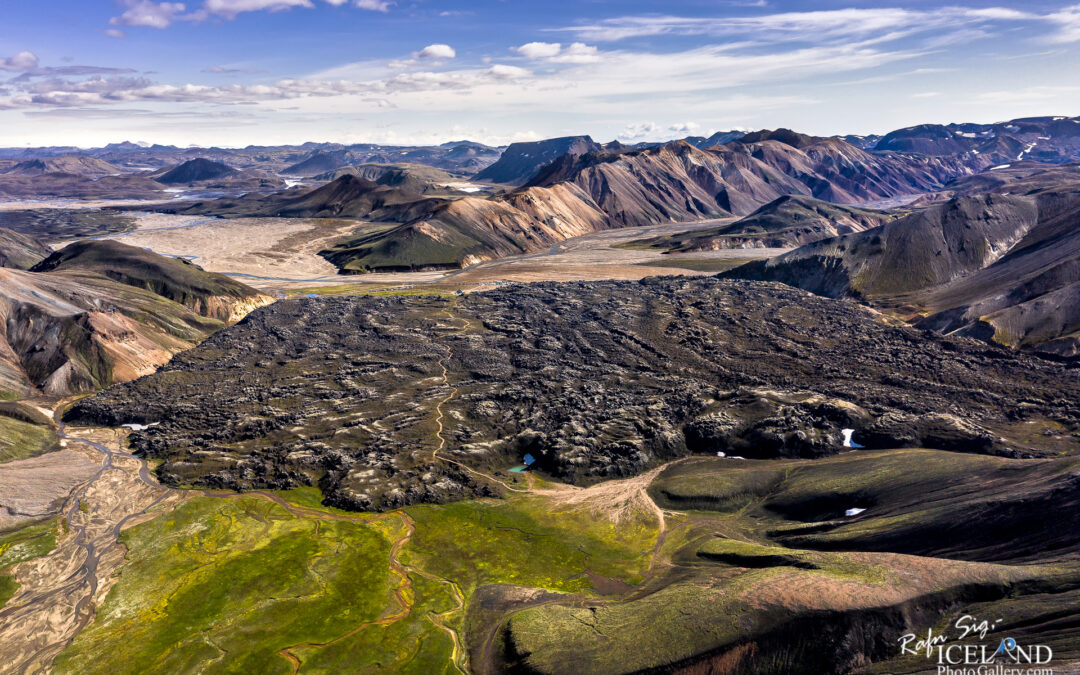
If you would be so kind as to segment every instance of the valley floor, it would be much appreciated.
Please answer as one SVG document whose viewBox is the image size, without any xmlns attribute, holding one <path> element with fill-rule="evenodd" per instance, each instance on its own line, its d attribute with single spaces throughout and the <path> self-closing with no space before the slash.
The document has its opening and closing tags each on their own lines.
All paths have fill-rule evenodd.
<svg viewBox="0 0 1080 675">
<path fill-rule="evenodd" d="M 667 224 L 603 231 L 567 240 L 542 251 L 485 262 L 461 270 L 382 273 L 358 276 L 338 276 L 336 268 L 317 253 L 364 226 L 376 229 L 382 225 L 346 220 L 279 218 L 220 219 L 141 212 L 136 218 L 136 230 L 109 237 L 165 255 L 187 258 L 208 271 L 226 273 L 260 290 L 292 291 L 329 286 L 377 288 L 381 285 L 410 286 L 432 285 L 444 288 L 477 290 L 501 281 L 527 282 L 617 279 L 632 280 L 655 275 L 716 273 L 740 263 L 777 255 L 787 249 L 738 249 L 667 256 L 655 251 L 615 248 L 633 240 L 713 227 L 732 219 Z"/>
</svg>

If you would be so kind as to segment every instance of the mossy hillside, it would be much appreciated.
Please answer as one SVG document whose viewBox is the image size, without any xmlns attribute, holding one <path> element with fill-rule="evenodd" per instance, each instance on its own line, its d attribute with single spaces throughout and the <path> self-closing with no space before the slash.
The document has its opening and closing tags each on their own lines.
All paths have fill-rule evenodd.
<svg viewBox="0 0 1080 675">
<path fill-rule="evenodd" d="M 209 672 L 291 672 L 289 661 L 277 652 L 303 643 L 325 643 L 382 614 L 398 581 L 388 568 L 390 541 L 382 526 L 357 521 L 319 520 L 295 516 L 276 503 L 257 497 L 230 499 L 195 497 L 165 515 L 126 531 L 121 537 L 129 553 L 119 581 L 107 597 L 94 622 L 56 661 L 57 672 L 123 672 L 131 663 L 139 663 L 141 672 L 183 672 L 196 668 Z"/>
<path fill-rule="evenodd" d="M 0 411 L 0 464 L 15 460 L 28 458 L 40 455 L 55 449 L 58 445 L 58 440 L 55 432 L 52 427 L 34 424 L 3 415 Z"/>
<path fill-rule="evenodd" d="M 695 459 L 671 467 L 650 487 L 650 493 L 663 507 L 699 509 L 704 512 L 744 516 L 748 534 L 801 549 L 892 551 L 986 561 L 1022 558 L 1037 550 L 1067 550 L 1077 535 L 1068 528 L 1056 527 L 1042 515 L 1053 512 L 1065 518 L 1080 511 L 1075 495 L 1076 459 L 1026 460 L 918 449 L 865 451 L 812 461 L 767 462 Z M 854 516 L 844 515 L 850 509 L 865 509 Z M 980 527 L 967 526 L 978 520 Z"/>
<path fill-rule="evenodd" d="M 342 272 L 355 274 L 381 270 L 386 271 L 431 268 L 458 268 L 467 249 L 478 246 L 478 242 L 455 229 L 449 228 L 440 229 L 438 239 L 414 225 L 402 225 L 394 228 L 366 231 L 319 254 L 340 268 Z"/>
<path fill-rule="evenodd" d="M 212 297 L 248 298 L 257 295 L 257 291 L 222 274 L 210 273 L 187 261 L 158 255 L 141 248 L 127 245 L 114 240 L 89 240 L 72 243 L 32 268 L 36 272 L 75 271 L 99 274 L 126 285 L 143 289 L 198 311 L 204 308 L 206 299 Z"/>
<path fill-rule="evenodd" d="M 644 515 L 615 523 L 602 515 L 556 507 L 545 497 L 516 495 L 501 501 L 468 501 L 439 506 L 418 506 L 407 509 L 418 527 L 406 552 L 405 561 L 459 584 L 467 596 L 482 584 L 503 583 L 562 592 L 594 593 L 586 571 L 633 585 L 641 582 L 649 566 L 650 555 L 658 535 L 656 522 Z"/>
<path fill-rule="evenodd" d="M 411 611 L 406 618 L 383 625 L 371 625 L 345 640 L 320 648 L 300 648 L 292 651 L 302 662 L 301 673 L 340 673 L 343 668 L 350 672 L 389 672 L 425 675 L 461 672 L 453 665 L 454 642 L 450 635 L 436 626 L 431 617 L 455 610 L 457 604 L 446 585 L 415 573 L 410 575 Z M 455 630 L 460 630 L 460 619 L 454 617 L 445 622 Z"/>
<path fill-rule="evenodd" d="M 55 549 L 57 535 L 59 527 L 57 517 L 45 521 L 29 524 L 0 534 L 0 608 L 17 592 L 19 585 L 8 572 L 13 565 L 45 555 Z"/>
</svg>

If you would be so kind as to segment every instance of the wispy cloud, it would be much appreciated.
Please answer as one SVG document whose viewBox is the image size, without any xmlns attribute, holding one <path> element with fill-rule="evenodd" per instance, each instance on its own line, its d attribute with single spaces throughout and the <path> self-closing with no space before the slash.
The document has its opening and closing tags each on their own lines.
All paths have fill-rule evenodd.
<svg viewBox="0 0 1080 675">
<path fill-rule="evenodd" d="M 232 20 L 242 13 L 263 11 L 279 12 L 296 8 L 312 9 L 317 5 L 311 0 L 205 0 L 200 8 L 190 10 L 186 4 L 177 2 L 159 2 L 152 0 L 120 0 L 125 12 L 109 20 L 111 25 L 165 29 L 177 21 L 200 22 L 213 18 Z M 352 5 L 358 9 L 386 13 L 395 3 L 389 0 L 353 0 Z M 323 0 L 327 5 L 338 6 L 345 5 L 350 0 Z"/>
<path fill-rule="evenodd" d="M 898 36 L 914 31 L 921 31 L 996 21 L 1048 20 L 1072 26 L 1073 17 L 1067 14 L 1042 16 L 1006 8 L 979 8 L 945 7 L 932 10 L 912 10 L 900 8 L 851 9 L 775 13 L 756 16 L 707 18 L 655 15 L 617 17 L 596 22 L 558 28 L 553 31 L 572 33 L 584 39 L 601 42 L 621 41 L 632 38 L 662 35 L 705 35 L 719 37 L 753 35 L 772 40 L 803 40 L 817 42 L 825 40 L 892 32 Z"/>
</svg>

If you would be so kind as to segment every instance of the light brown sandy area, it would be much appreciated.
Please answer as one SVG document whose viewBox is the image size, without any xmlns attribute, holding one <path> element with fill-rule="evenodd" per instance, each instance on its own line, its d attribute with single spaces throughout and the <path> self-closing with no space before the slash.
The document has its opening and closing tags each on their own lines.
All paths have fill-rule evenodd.
<svg viewBox="0 0 1080 675">
<path fill-rule="evenodd" d="M 759 248 L 706 251 L 668 256 L 657 251 L 615 248 L 621 244 L 637 240 L 715 227 L 735 220 L 730 218 L 678 224 L 672 223 L 604 231 L 570 239 L 538 252 L 481 263 L 447 275 L 443 280 L 463 284 L 489 284 L 499 281 L 574 281 L 611 279 L 634 280 L 656 275 L 703 275 L 716 273 L 666 266 L 652 266 L 647 263 L 684 259 L 747 260 L 776 256 L 788 250 Z"/>
<path fill-rule="evenodd" d="M 158 204 L 169 201 L 171 199 L 153 200 L 113 200 L 103 199 L 93 200 L 65 199 L 53 198 L 55 199 L 27 200 L 18 200 L 0 201 L 0 211 L 44 209 L 69 209 L 73 210 L 86 209 L 98 209 L 111 206 L 126 206 Z"/>
<path fill-rule="evenodd" d="M 291 281 L 310 283 L 328 277 L 339 284 L 336 267 L 317 255 L 318 251 L 352 232 L 363 224 L 356 221 L 325 219 L 250 218 L 230 219 L 150 213 L 136 213 L 136 231 L 110 237 L 127 244 L 147 248 L 159 254 L 190 259 L 207 271 L 232 274 L 255 287 L 272 288 Z"/>
<path fill-rule="evenodd" d="M 90 478 L 101 465 L 86 454 L 70 447 L 36 457 L 0 464 L 0 531 L 17 525 L 51 516 L 57 513 L 73 489 Z"/>
</svg>

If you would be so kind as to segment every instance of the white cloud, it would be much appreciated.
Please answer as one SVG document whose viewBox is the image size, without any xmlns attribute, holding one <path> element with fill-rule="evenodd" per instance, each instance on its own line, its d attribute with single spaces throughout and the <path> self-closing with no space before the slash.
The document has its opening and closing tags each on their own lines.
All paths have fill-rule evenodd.
<svg viewBox="0 0 1080 675">
<path fill-rule="evenodd" d="M 11 57 L 5 58 L 0 58 L 0 70 L 17 72 L 30 71 L 37 69 L 38 65 L 38 59 L 36 55 L 28 51 L 23 51 Z"/>
<path fill-rule="evenodd" d="M 601 59 L 597 48 L 580 42 L 572 43 L 564 49 L 562 43 L 531 42 L 511 49 L 515 52 L 527 58 L 537 60 L 545 60 L 557 63 L 591 63 Z"/>
<path fill-rule="evenodd" d="M 512 49 L 517 53 L 527 58 L 534 59 L 550 58 L 556 56 L 562 51 L 562 43 L 531 42 Z"/>
<path fill-rule="evenodd" d="M 358 8 L 371 11 L 376 11 L 385 13 L 389 11 L 390 6 L 395 3 L 382 0 L 356 0 L 355 5 Z M 341 3 L 334 0 L 327 0 L 334 4 L 339 4 Z"/>
<path fill-rule="evenodd" d="M 128 0 L 123 4 L 128 8 L 121 15 L 110 20 L 111 25 L 142 26 L 163 29 L 169 27 L 181 12 L 185 12 L 185 5 L 181 3 L 163 2 L 159 3 L 148 0 Z"/>
<path fill-rule="evenodd" d="M 165 29 L 177 21 L 202 22 L 212 17 L 220 17 L 226 19 L 235 19 L 240 13 L 263 11 L 277 12 L 297 8 L 315 8 L 313 0 L 205 0 L 199 9 L 185 14 L 186 4 L 175 2 L 156 2 L 152 0 L 122 0 L 122 5 L 127 8 L 120 16 L 110 19 L 111 25 L 142 26 Z M 354 6 L 360 9 L 372 11 L 387 12 L 394 3 L 389 0 L 355 0 Z M 328 5 L 339 6 L 346 4 L 349 0 L 324 0 Z"/>
<path fill-rule="evenodd" d="M 522 79 L 530 76 L 531 72 L 524 68 L 508 65 L 496 64 L 484 71 L 496 79 L 503 80 Z"/>
<path fill-rule="evenodd" d="M 652 122 L 627 124 L 623 131 L 618 137 L 623 140 L 634 141 L 639 141 L 651 136 L 655 136 L 660 130 L 659 126 Z"/>
<path fill-rule="evenodd" d="M 233 18 L 240 13 L 256 11 L 282 11 L 295 7 L 310 8 L 314 6 L 310 0 L 206 0 L 200 14 L 210 14 L 222 16 L 228 18 Z"/>
<path fill-rule="evenodd" d="M 103 32 L 108 36 L 117 39 L 121 39 L 126 38 L 126 32 L 120 29 L 107 29 Z"/>
<path fill-rule="evenodd" d="M 423 59 L 439 60 L 452 59 L 456 57 L 456 51 L 450 46 L 446 44 L 432 44 L 425 47 L 416 54 L 416 58 Z"/>
<path fill-rule="evenodd" d="M 552 57 L 550 61 L 561 63 L 592 63 L 600 60 L 600 56 L 597 47 L 584 44 L 580 42 L 575 42 L 570 45 L 559 54 Z"/>
</svg>

